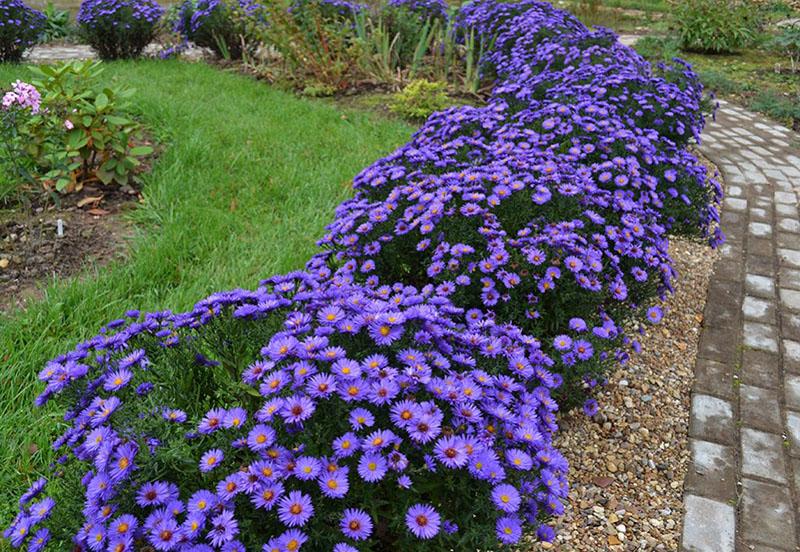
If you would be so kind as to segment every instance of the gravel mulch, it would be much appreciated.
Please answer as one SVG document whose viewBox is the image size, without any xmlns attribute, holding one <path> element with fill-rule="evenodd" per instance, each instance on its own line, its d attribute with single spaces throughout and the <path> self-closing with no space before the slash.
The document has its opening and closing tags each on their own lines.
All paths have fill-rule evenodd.
<svg viewBox="0 0 800 552">
<path fill-rule="evenodd" d="M 610 377 L 609 384 L 596 395 L 601 409 L 595 417 L 589 419 L 579 408 L 561 417 L 556 445 L 570 462 L 570 496 L 565 514 L 556 521 L 557 539 L 553 544 L 534 544 L 530 550 L 591 551 L 678 550 L 681 532 L 683 483 L 690 458 L 687 435 L 690 409 L 690 392 L 707 289 L 715 255 L 706 245 L 672 238 L 670 251 L 680 276 L 675 293 L 664 303 L 665 317 L 658 326 L 649 326 L 641 340 L 643 351 Z"/>
</svg>

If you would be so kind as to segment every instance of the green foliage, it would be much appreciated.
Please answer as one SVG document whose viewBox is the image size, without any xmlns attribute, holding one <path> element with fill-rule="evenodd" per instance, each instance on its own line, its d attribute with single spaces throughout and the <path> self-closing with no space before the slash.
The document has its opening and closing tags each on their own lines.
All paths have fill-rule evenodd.
<svg viewBox="0 0 800 552">
<path fill-rule="evenodd" d="M 741 93 L 748 87 L 732 79 L 723 72 L 712 70 L 707 70 L 698 72 L 699 76 L 706 89 L 715 93 L 720 94 L 728 95 Z"/>
<path fill-rule="evenodd" d="M 332 17 L 316 2 L 305 3 L 302 10 L 295 12 L 289 10 L 291 4 L 286 0 L 278 0 L 270 16 L 269 24 L 263 28 L 263 41 L 278 52 L 280 76 L 301 90 L 307 88 L 314 95 L 324 95 L 346 89 L 362 77 L 359 64 L 354 61 L 359 58 L 358 51 L 361 46 L 355 41 L 356 31 L 345 17 Z"/>
<path fill-rule="evenodd" d="M 52 1 L 48 1 L 47 5 L 43 11 L 46 21 L 40 39 L 41 42 L 45 43 L 68 37 L 74 33 L 70 20 L 70 16 L 68 11 L 57 8 Z"/>
<path fill-rule="evenodd" d="M 34 117 L 24 130 L 27 152 L 38 166 L 43 169 L 45 181 L 61 193 L 80 189 L 85 183 L 98 181 L 104 184 L 125 183 L 134 180 L 142 159 L 154 153 L 152 147 L 141 145 L 143 127 L 128 116 L 126 103 L 133 91 L 121 86 L 110 85 L 100 81 L 102 67 L 100 62 L 85 61 L 65 63 L 60 65 L 31 68 L 35 76 L 33 83 L 42 95 L 44 110 Z"/>
<path fill-rule="evenodd" d="M 426 118 L 434 112 L 444 109 L 452 104 L 448 97 L 446 84 L 441 82 L 431 82 L 424 79 L 419 79 L 412 82 L 401 91 L 394 95 L 392 102 L 390 106 L 391 111 L 411 120 L 421 120 Z"/>
<path fill-rule="evenodd" d="M 679 45 L 677 40 L 671 37 L 651 36 L 645 36 L 636 41 L 633 46 L 636 51 L 646 59 L 652 62 L 658 62 L 666 60 L 670 60 L 678 56 L 679 50 Z"/>
<path fill-rule="evenodd" d="M 800 128 L 800 94 L 781 94 L 771 90 L 766 90 L 756 94 L 751 103 L 750 107 L 755 110 L 762 112 L 775 119 L 785 123 L 791 127 L 796 129 Z"/>
<path fill-rule="evenodd" d="M 800 67 L 800 25 L 795 25 L 782 28 L 781 32 L 773 38 L 769 45 L 772 49 L 781 53 L 789 57 L 791 66 L 791 71 L 796 72 Z"/>
<path fill-rule="evenodd" d="M 756 40 L 760 26 L 760 12 L 742 0 L 683 0 L 676 5 L 675 15 L 679 36 L 680 47 L 685 50 L 720 54 L 725 53 L 734 53 L 751 44 Z"/>
</svg>

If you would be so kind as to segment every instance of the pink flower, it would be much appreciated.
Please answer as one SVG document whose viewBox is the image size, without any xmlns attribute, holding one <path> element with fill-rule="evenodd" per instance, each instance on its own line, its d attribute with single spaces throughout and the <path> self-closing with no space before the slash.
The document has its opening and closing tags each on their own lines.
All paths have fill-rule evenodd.
<svg viewBox="0 0 800 552">
<path fill-rule="evenodd" d="M 68 119 L 64 121 L 64 125 L 67 130 L 71 130 L 74 128 L 74 124 L 69 120 Z"/>
</svg>

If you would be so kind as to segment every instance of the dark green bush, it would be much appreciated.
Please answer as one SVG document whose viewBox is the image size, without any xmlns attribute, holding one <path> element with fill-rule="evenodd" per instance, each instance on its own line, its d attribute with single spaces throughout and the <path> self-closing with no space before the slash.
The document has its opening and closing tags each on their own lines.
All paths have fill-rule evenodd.
<svg viewBox="0 0 800 552">
<path fill-rule="evenodd" d="M 680 46 L 683 50 L 711 53 L 734 53 L 751 44 L 756 40 L 760 25 L 760 12 L 742 0 L 682 0 L 676 7 L 676 19 Z"/>
</svg>

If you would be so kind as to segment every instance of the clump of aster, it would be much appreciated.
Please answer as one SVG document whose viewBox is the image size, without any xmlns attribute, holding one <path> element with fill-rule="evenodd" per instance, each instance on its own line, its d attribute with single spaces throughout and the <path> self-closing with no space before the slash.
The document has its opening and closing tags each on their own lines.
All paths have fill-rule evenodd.
<svg viewBox="0 0 800 552">
<path fill-rule="evenodd" d="M 214 294 L 186 314 L 156 313 L 112 324 L 103 333 L 49 363 L 39 377 L 47 384 L 39 402 L 65 401 L 69 428 L 52 445 L 67 456 L 49 483 L 30 488 L 8 533 L 16 546 L 29 541 L 34 530 L 45 527 L 56 540 L 90 548 L 98 543 L 144 539 L 157 550 L 172 550 L 181 545 L 206 545 L 230 550 L 312 545 L 314 549 L 359 548 L 359 543 L 405 550 L 425 550 L 433 543 L 448 549 L 468 540 L 483 548 L 519 541 L 523 524 L 534 530 L 551 515 L 560 513 L 566 492 L 566 462 L 552 445 L 556 405 L 549 392 L 558 384 L 537 341 L 510 325 L 497 325 L 488 320 L 465 326 L 460 311 L 430 285 L 418 288 L 400 284 L 370 288 L 317 279 L 303 272 L 266 280 L 258 290 Z M 33 500 L 51 491 L 53 496 L 82 496 L 83 520 L 72 519 L 48 498 Z M 495 531 L 515 520 L 520 531 Z M 152 385 L 144 396 L 136 392 L 144 381 Z M 227 407 L 214 406 L 222 397 Z"/>
<path fill-rule="evenodd" d="M 164 12 L 163 8 L 154 0 L 83 0 L 76 18 L 82 36 L 98 54 L 100 58 L 109 60 L 138 57 L 155 36 L 157 25 Z"/>
<path fill-rule="evenodd" d="M 0 5 L 0 62 L 19 62 L 26 50 L 35 44 L 44 29 L 46 18 L 43 13 L 28 6 L 20 0 L 4 0 Z"/>
<path fill-rule="evenodd" d="M 219 57 L 227 57 L 231 59 L 241 59 L 245 52 L 256 48 L 258 42 L 257 27 L 266 23 L 266 13 L 262 4 L 252 0 L 185 0 L 180 6 L 173 30 L 181 35 L 185 40 L 210 49 Z"/>
</svg>

